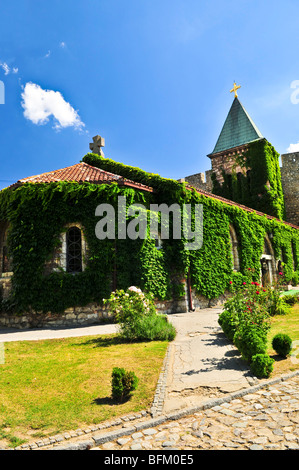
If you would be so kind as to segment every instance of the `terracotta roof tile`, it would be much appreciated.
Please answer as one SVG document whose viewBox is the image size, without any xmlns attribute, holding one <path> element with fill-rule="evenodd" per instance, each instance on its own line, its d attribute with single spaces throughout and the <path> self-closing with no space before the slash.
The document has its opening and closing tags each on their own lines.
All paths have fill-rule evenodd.
<svg viewBox="0 0 299 470">
<path fill-rule="evenodd" d="M 148 191 L 152 191 L 152 188 L 125 178 L 92 166 L 82 162 L 72 166 L 36 175 L 28 177 L 18 180 L 15 184 L 11 185 L 12 188 L 19 186 L 25 183 L 47 183 L 63 181 L 76 182 L 81 183 L 85 182 L 96 183 L 94 184 L 117 182 L 121 185 L 129 186 Z"/>
<path fill-rule="evenodd" d="M 63 181 L 72 181 L 80 183 L 87 182 L 98 184 L 102 184 L 116 182 L 121 185 L 132 187 L 143 190 L 152 192 L 154 190 L 151 187 L 144 185 L 114 174 L 82 162 L 72 166 L 21 179 L 9 187 L 12 189 L 28 182 L 35 183 L 47 183 Z M 186 188 L 194 190 L 206 197 L 218 200 L 232 206 L 238 207 L 248 212 L 255 213 L 258 215 L 279 221 L 294 228 L 299 229 L 299 227 L 293 224 L 283 221 L 281 221 L 273 216 L 268 215 L 232 201 L 203 190 L 198 189 L 187 183 Z"/>
<path fill-rule="evenodd" d="M 196 188 L 189 184 L 185 185 L 188 189 L 192 189 L 196 191 L 196 192 L 205 196 L 212 199 L 215 199 L 232 206 L 238 207 L 248 212 L 255 213 L 260 216 L 264 216 L 268 218 L 269 219 L 276 220 L 286 225 L 288 225 L 296 229 L 299 229 L 299 227 L 295 225 L 285 221 L 283 221 L 275 217 L 256 210 L 235 202 L 231 200 L 225 198 L 214 194 L 204 190 Z"/>
</svg>

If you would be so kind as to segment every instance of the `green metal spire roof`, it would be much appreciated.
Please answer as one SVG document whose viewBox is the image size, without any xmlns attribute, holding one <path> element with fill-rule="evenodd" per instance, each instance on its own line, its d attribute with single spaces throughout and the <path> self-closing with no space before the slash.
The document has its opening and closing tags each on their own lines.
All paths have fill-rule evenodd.
<svg viewBox="0 0 299 470">
<path fill-rule="evenodd" d="M 256 126 L 237 97 L 235 97 L 222 129 L 212 154 L 226 150 L 263 138 L 261 133 Z"/>
</svg>

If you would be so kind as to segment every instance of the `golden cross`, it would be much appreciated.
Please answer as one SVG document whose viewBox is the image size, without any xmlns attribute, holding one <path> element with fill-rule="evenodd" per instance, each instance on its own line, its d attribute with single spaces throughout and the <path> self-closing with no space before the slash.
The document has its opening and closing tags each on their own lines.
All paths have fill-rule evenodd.
<svg viewBox="0 0 299 470">
<path fill-rule="evenodd" d="M 234 92 L 235 93 L 235 97 L 239 96 L 238 95 L 237 93 L 237 89 L 241 88 L 241 86 L 239 85 L 237 86 L 235 82 L 234 85 L 232 89 L 231 88 L 230 92 Z"/>
</svg>

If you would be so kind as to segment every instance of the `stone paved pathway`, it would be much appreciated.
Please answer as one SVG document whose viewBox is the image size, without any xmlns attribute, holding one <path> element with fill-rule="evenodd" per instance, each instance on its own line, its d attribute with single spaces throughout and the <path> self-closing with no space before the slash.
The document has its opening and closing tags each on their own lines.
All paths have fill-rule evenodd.
<svg viewBox="0 0 299 470">
<path fill-rule="evenodd" d="M 138 450 L 218 450 L 223 449 L 248 450 L 299 450 L 299 371 L 280 377 L 268 380 L 259 380 L 254 378 L 221 332 L 217 320 L 220 309 L 203 309 L 198 313 L 194 313 L 173 315 L 171 320 L 178 330 L 178 334 L 165 358 L 165 362 L 151 411 L 117 419 L 113 422 L 92 426 L 22 445 L 18 449 L 104 450 L 108 451 L 121 450 L 131 451 Z M 66 335 L 64 331 L 54 334 Z"/>
<path fill-rule="evenodd" d="M 227 450 L 231 449 L 242 450 L 299 450 L 299 376 L 297 375 L 288 380 L 264 387 L 254 393 L 250 393 L 230 401 L 225 401 L 221 404 L 208 409 L 202 410 L 175 420 L 167 421 L 153 427 L 137 430 L 129 435 L 123 436 L 95 447 L 91 450 L 155 450 L 159 449 L 170 450 Z"/>
</svg>

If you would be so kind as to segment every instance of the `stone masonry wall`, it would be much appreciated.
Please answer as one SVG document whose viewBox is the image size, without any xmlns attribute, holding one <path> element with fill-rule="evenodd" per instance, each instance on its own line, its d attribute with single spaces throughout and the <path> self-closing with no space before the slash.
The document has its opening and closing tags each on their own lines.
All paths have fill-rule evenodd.
<svg viewBox="0 0 299 470">
<path fill-rule="evenodd" d="M 209 170 L 204 173 L 199 173 L 192 175 L 186 177 L 179 181 L 184 181 L 188 183 L 196 188 L 200 190 L 203 190 L 208 192 L 212 192 L 212 183 L 211 176 L 212 170 Z"/>
<path fill-rule="evenodd" d="M 107 308 L 94 303 L 93 303 L 83 307 L 73 307 L 66 309 L 62 314 L 55 314 L 50 312 L 46 313 L 29 312 L 19 315 L 15 315 L 4 313 L 0 313 L 0 328 L 16 328 L 20 329 L 37 328 L 57 328 L 83 326 L 94 324 L 109 323 L 113 322 L 113 317 L 109 312 Z M 185 297 L 181 300 L 171 301 L 156 301 L 156 306 L 157 312 L 167 314 L 183 312 L 189 311 Z"/>
<path fill-rule="evenodd" d="M 281 155 L 282 166 L 281 169 L 281 177 L 286 209 L 286 220 L 291 223 L 295 225 L 299 226 L 299 160 L 299 152 L 286 154 Z"/>
<path fill-rule="evenodd" d="M 215 175 L 219 183 L 222 184 L 224 180 L 223 175 L 223 170 L 227 174 L 232 174 L 233 170 L 236 173 L 242 173 L 245 171 L 240 166 L 236 164 L 236 158 L 241 155 L 247 150 L 247 146 L 241 146 L 243 147 L 238 147 L 234 149 L 228 150 L 215 155 L 211 156 L 212 171 Z"/>
</svg>

